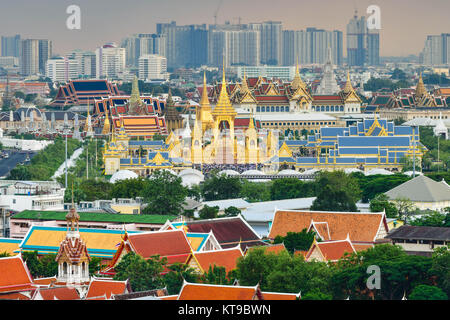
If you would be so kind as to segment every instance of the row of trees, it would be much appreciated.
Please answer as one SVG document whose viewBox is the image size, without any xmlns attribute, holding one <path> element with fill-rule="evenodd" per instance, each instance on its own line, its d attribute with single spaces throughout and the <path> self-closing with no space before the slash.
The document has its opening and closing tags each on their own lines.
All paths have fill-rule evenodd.
<svg viewBox="0 0 450 320">
<path fill-rule="evenodd" d="M 129 279 L 132 289 L 138 291 L 167 287 L 170 294 L 178 294 L 184 279 L 189 282 L 229 285 L 238 280 L 241 286 L 254 286 L 259 284 L 262 291 L 292 293 L 301 293 L 302 299 L 307 300 L 355 299 L 360 300 L 374 299 L 381 300 L 398 300 L 405 296 L 410 299 L 425 300 L 447 300 L 450 293 L 450 253 L 447 247 L 436 249 L 432 257 L 407 255 L 401 247 L 385 244 L 345 256 L 336 262 L 305 262 L 303 256 L 283 251 L 277 254 L 265 252 L 264 247 L 251 249 L 245 257 L 238 259 L 236 269 L 226 273 L 223 267 L 212 266 L 205 274 L 200 275 L 187 265 L 179 264 L 168 266 L 166 259 L 155 256 L 147 260 L 133 253 L 128 253 L 114 269 L 118 272 L 113 279 L 120 280 Z M 379 286 L 375 289 L 369 289 L 368 284 L 370 275 L 369 266 L 377 266 L 379 270 Z M 162 276 L 163 270 L 169 271 Z"/>
<path fill-rule="evenodd" d="M 65 160 L 65 140 L 59 137 L 54 140 L 54 143 L 39 151 L 31 160 L 29 164 L 16 166 L 10 173 L 7 179 L 16 180 L 49 180 L 62 163 L 63 164 Z M 68 139 L 67 147 L 68 153 L 68 158 L 78 148 L 82 145 L 77 139 Z"/>
</svg>

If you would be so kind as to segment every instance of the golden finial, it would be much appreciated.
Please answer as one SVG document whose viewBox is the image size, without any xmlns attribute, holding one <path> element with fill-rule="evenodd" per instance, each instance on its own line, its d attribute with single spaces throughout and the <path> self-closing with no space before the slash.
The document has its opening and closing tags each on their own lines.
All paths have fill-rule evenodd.
<svg viewBox="0 0 450 320">
<path fill-rule="evenodd" d="M 203 82 L 203 87 L 201 99 L 200 104 L 201 106 L 205 105 L 209 105 L 209 101 L 208 97 L 206 81 L 206 74 L 204 71 Z"/>
<path fill-rule="evenodd" d="M 347 71 L 347 78 L 345 86 L 343 91 L 347 94 L 353 91 L 353 89 L 350 78 L 350 73 L 348 69 Z"/>
</svg>

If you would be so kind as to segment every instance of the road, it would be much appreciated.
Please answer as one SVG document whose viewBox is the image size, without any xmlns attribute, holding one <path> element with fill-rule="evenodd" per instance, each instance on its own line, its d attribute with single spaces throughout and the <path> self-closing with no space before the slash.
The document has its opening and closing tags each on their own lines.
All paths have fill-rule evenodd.
<svg viewBox="0 0 450 320">
<path fill-rule="evenodd" d="M 9 149 L 4 150 L 0 152 L 9 154 L 9 158 L 0 158 L 0 178 L 4 179 L 8 175 L 11 170 L 15 168 L 18 164 L 22 162 L 25 163 L 26 158 L 28 153 L 30 159 L 37 153 L 33 151 L 25 151 Z"/>
</svg>

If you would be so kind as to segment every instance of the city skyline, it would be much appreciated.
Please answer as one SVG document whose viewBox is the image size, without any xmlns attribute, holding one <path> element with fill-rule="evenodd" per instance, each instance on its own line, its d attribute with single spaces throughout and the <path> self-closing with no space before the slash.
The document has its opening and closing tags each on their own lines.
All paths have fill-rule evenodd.
<svg viewBox="0 0 450 320">
<path fill-rule="evenodd" d="M 8 36 L 19 34 L 24 38 L 45 38 L 53 41 L 53 52 L 64 55 L 74 49 L 93 50 L 107 42 L 115 42 L 119 44 L 122 39 L 134 33 L 155 33 L 157 23 L 176 21 L 177 25 L 194 24 L 213 24 L 215 12 L 221 0 L 213 1 L 192 0 L 188 1 L 170 0 L 160 4 L 142 0 L 130 0 L 126 3 L 114 0 L 90 2 L 86 0 L 64 0 L 60 1 L 44 0 L 35 1 L 25 0 L 18 0 L 13 3 L 8 3 L 0 13 L 2 35 Z M 344 44 L 346 44 L 346 25 L 353 16 L 356 8 L 359 16 L 363 15 L 368 16 L 366 9 L 370 4 L 378 5 L 381 10 L 380 56 L 396 56 L 417 55 L 422 51 L 427 35 L 444 33 L 450 30 L 450 22 L 445 16 L 450 10 L 450 2 L 446 0 L 432 0 L 433 5 L 419 1 L 363 0 L 359 1 L 351 0 L 334 1 L 326 0 L 315 3 L 299 0 L 280 0 L 274 8 L 272 1 L 260 0 L 256 9 L 253 1 L 226 0 L 222 3 L 217 15 L 217 23 L 222 24 L 226 21 L 238 23 L 239 15 L 242 23 L 271 21 L 281 21 L 285 30 L 303 30 L 309 27 L 331 30 L 338 30 L 344 32 Z M 81 30 L 67 30 L 66 25 L 67 15 L 66 8 L 73 3 L 81 7 Z M 188 8 L 190 15 L 185 14 Z"/>
</svg>

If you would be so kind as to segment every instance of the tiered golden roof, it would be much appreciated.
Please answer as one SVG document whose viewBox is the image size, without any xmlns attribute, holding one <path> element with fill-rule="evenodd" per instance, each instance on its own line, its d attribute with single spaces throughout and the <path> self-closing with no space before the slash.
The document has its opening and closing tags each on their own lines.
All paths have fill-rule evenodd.
<svg viewBox="0 0 450 320">
<path fill-rule="evenodd" d="M 213 111 L 212 112 L 213 117 L 222 116 L 236 116 L 237 114 L 231 103 L 230 99 L 227 92 L 227 85 L 225 77 L 225 69 L 223 69 L 223 76 L 221 89 L 219 97 L 216 105 Z"/>
<path fill-rule="evenodd" d="M 291 83 L 291 88 L 295 90 L 296 90 L 299 88 L 301 88 L 306 89 L 306 85 L 301 78 L 299 70 L 299 65 L 297 61 L 296 68 L 296 72 L 294 78 Z"/>
<path fill-rule="evenodd" d="M 424 84 L 422 76 L 422 73 L 420 73 L 420 75 L 418 83 L 416 87 L 415 96 L 418 98 L 420 98 L 427 95 L 427 91 Z"/>
</svg>

